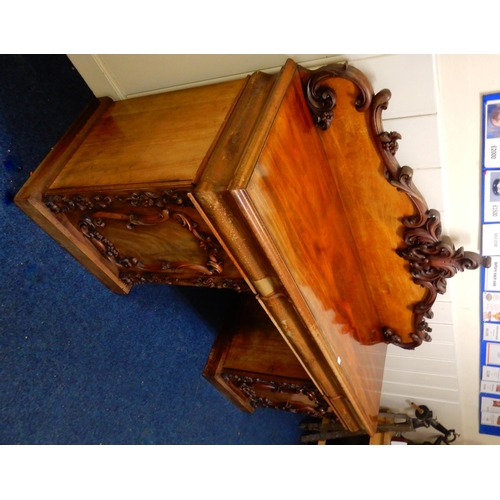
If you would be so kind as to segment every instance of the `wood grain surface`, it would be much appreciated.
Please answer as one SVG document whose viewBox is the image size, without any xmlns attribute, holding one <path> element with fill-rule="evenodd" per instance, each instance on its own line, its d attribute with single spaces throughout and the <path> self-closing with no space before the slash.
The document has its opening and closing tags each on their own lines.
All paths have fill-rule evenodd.
<svg viewBox="0 0 500 500">
<path fill-rule="evenodd" d="M 380 319 L 368 284 L 372 277 L 366 274 L 362 260 L 372 258 L 359 248 L 358 237 L 350 223 L 352 218 L 364 217 L 364 212 L 370 209 L 370 201 L 377 203 L 375 195 L 368 200 L 361 198 L 353 205 L 344 204 L 342 190 L 338 187 L 322 143 L 304 102 L 300 78 L 296 75 L 285 96 L 262 151 L 246 184 L 242 178 L 239 187 L 232 186 L 241 209 L 296 307 L 327 360 L 330 367 L 366 427 L 373 428 L 376 423 L 386 347 L 383 343 Z M 384 245 L 386 241 L 372 240 L 372 245 Z M 373 155 L 366 164 L 373 168 Z M 392 189 L 386 182 L 383 190 L 388 191 Z M 374 233 L 383 221 L 372 227 Z M 358 155 L 357 161 L 362 162 L 362 155 Z M 370 141 L 370 148 L 376 153 Z M 354 171 L 357 165 L 351 164 Z"/>
<path fill-rule="evenodd" d="M 51 185 L 52 190 L 123 185 L 130 187 L 140 184 L 145 185 L 177 181 L 181 183 L 190 182 L 195 175 L 246 80 L 242 79 L 203 87 L 137 98 L 113 103 Z"/>
</svg>

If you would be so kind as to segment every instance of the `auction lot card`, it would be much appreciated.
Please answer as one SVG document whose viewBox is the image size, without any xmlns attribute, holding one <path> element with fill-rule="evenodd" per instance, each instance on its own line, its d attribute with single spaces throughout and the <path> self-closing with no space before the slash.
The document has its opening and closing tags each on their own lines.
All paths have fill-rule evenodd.
<svg viewBox="0 0 500 500">
<path fill-rule="evenodd" d="M 481 388 L 480 392 L 482 393 L 495 394 L 500 394 L 500 383 L 497 382 L 481 381 Z"/>
<path fill-rule="evenodd" d="M 500 368 L 493 367 L 487 366 L 483 366 L 482 369 L 482 380 L 485 381 L 489 381 L 500 382 Z"/>
<path fill-rule="evenodd" d="M 494 343 L 488 342 L 486 345 L 486 364 L 491 365 L 496 365 L 500 366 L 500 344 L 498 343 Z"/>
<path fill-rule="evenodd" d="M 485 425 L 496 426 L 500 426 L 500 415 L 495 413 L 481 412 L 481 424 Z"/>
<path fill-rule="evenodd" d="M 500 322 L 500 293 L 494 292 L 484 292 L 483 295 L 483 321 L 490 322 Z"/>
<path fill-rule="evenodd" d="M 491 224 L 482 224 L 482 255 L 495 256 L 500 256 L 500 224 L 496 223 Z"/>
<path fill-rule="evenodd" d="M 491 257 L 491 267 L 484 270 L 484 290 L 489 291 L 495 291 L 500 292 L 500 257 Z"/>
<path fill-rule="evenodd" d="M 486 341 L 500 342 L 500 324 L 487 323 L 483 323 L 483 340 Z"/>
<path fill-rule="evenodd" d="M 484 117 L 485 122 L 484 127 L 485 138 L 484 141 L 484 164 L 485 168 L 496 168 L 500 167 L 500 100 L 494 100 L 487 102 Z"/>
<path fill-rule="evenodd" d="M 483 194 L 484 210 L 484 222 L 500 222 L 500 170 L 486 170 L 484 176 L 484 190 Z"/>
<path fill-rule="evenodd" d="M 500 399 L 496 398 L 485 397 L 481 397 L 481 411 L 483 412 L 494 413 L 500 413 Z"/>
</svg>

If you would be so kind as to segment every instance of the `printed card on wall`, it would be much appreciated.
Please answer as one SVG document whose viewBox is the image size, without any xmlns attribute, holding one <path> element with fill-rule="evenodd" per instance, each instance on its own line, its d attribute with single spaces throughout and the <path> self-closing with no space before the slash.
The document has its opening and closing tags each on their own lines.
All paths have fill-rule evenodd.
<svg viewBox="0 0 500 500">
<path fill-rule="evenodd" d="M 485 269 L 484 274 L 485 277 L 484 282 L 484 290 L 489 291 L 500 291 L 500 257 L 491 257 L 491 266 Z"/>
<path fill-rule="evenodd" d="M 482 398 L 481 396 L 481 411 L 483 412 L 500 414 L 500 398 L 495 398 L 487 397 L 483 396 Z"/>
<path fill-rule="evenodd" d="M 500 394 L 500 383 L 496 382 L 485 381 L 481 381 L 481 387 L 480 391 L 481 393 L 494 394 Z"/>
<path fill-rule="evenodd" d="M 500 342 L 500 324 L 487 323 L 483 323 L 483 340 L 485 341 Z"/>
<path fill-rule="evenodd" d="M 500 100 L 492 100 L 487 103 L 484 115 L 484 131 L 485 135 L 484 142 L 484 164 L 485 168 L 496 168 L 500 167 Z"/>
<path fill-rule="evenodd" d="M 500 382 L 500 368 L 491 367 L 489 366 L 483 366 L 482 369 L 482 380 L 485 381 Z"/>
<path fill-rule="evenodd" d="M 481 412 L 481 424 L 483 425 L 496 426 L 500 426 L 500 415 L 495 413 L 493 413 Z"/>
<path fill-rule="evenodd" d="M 496 292 L 484 292 L 483 295 L 483 321 L 492 322 L 500 322 L 500 293 Z"/>
<path fill-rule="evenodd" d="M 484 206 L 484 222 L 500 222 L 500 170 L 485 171 L 484 182 L 483 200 Z"/>
<path fill-rule="evenodd" d="M 486 345 L 486 360 L 485 360 L 487 365 L 495 365 L 500 366 L 500 344 L 498 343 L 494 343 L 488 342 Z"/>
<path fill-rule="evenodd" d="M 482 224 L 482 254 L 492 256 L 500 256 L 500 224 L 495 223 L 491 224 Z"/>
</svg>

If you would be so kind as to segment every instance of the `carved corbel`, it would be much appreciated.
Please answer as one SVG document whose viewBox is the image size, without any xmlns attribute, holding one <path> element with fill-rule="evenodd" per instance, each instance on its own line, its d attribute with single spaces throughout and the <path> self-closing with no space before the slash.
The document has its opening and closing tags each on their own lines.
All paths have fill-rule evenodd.
<svg viewBox="0 0 500 500">
<path fill-rule="evenodd" d="M 325 81 L 333 77 L 346 79 L 354 83 L 358 88 L 360 92 L 356 101 L 356 108 L 360 111 L 364 111 L 368 109 L 370 105 L 373 93 L 371 84 L 363 73 L 346 62 L 342 64 L 337 63 L 325 66 L 315 71 L 309 72 L 309 77 L 304 87 L 304 91 L 307 104 L 309 108 L 315 124 L 319 126 L 323 131 L 329 128 L 334 117 L 334 109 L 336 105 L 336 94 L 334 89 L 326 85 Z"/>
</svg>

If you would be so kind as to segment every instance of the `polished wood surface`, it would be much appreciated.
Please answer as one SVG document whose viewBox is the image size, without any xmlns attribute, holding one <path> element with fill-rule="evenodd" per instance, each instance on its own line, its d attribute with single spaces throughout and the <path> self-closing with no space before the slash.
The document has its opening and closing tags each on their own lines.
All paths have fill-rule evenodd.
<svg viewBox="0 0 500 500">
<path fill-rule="evenodd" d="M 239 282 L 243 284 L 240 273 L 214 237 L 196 209 L 191 205 L 179 205 L 164 203 L 156 199 L 151 205 L 131 204 L 127 202 L 128 192 L 119 194 L 109 192 L 108 203 L 104 208 L 96 207 L 69 211 L 64 214 L 68 222 L 88 237 L 99 253 L 109 260 L 117 269 L 121 280 L 129 285 L 150 281 L 158 283 L 203 286 L 216 286 L 225 283 L 225 287 L 240 289 Z M 93 199 L 90 195 L 87 199 Z"/>
<path fill-rule="evenodd" d="M 113 103 L 51 185 L 51 191 L 90 187 L 94 189 L 119 185 L 132 188 L 136 185 L 151 187 L 156 184 L 174 183 L 183 184 L 191 182 L 245 83 L 244 79 L 202 87 L 138 98 Z"/>
<path fill-rule="evenodd" d="M 227 255 L 189 199 L 193 180 L 204 159 L 217 142 L 219 132 L 247 83 L 247 78 L 230 82 L 113 103 L 109 98 L 97 100 L 81 116 L 16 197 L 16 202 L 100 280 L 115 292 L 127 293 L 132 285 L 147 282 L 230 288 L 240 291 L 248 288 L 235 264 Z"/>
<path fill-rule="evenodd" d="M 343 193 L 337 186 L 322 146 L 317 129 L 312 125 L 308 109 L 303 105 L 301 80 L 296 75 L 285 96 L 263 150 L 247 183 L 238 193 L 239 202 L 250 224 L 254 227 L 259 239 L 293 302 L 308 325 L 349 400 L 363 416 L 365 425 L 372 424 L 378 413 L 379 395 L 382 382 L 385 346 L 368 347 L 383 341 L 382 328 L 372 296 L 367 285 L 372 277 L 363 271 L 362 263 L 365 256 L 358 251 L 357 234 L 351 230 L 349 219 L 365 216 L 364 211 L 369 210 L 369 204 L 356 202 L 355 206 L 344 204 Z M 404 276 L 412 287 L 407 271 Z M 379 223 L 371 228 L 376 231 Z"/>
<path fill-rule="evenodd" d="M 388 325 L 401 335 L 403 342 L 411 342 L 410 335 L 413 331 L 411 306 L 421 301 L 425 293 L 424 289 L 414 284 L 406 262 L 394 251 L 403 245 L 401 218 L 414 215 L 415 209 L 408 195 L 390 187 L 385 177 L 383 161 L 374 145 L 375 139 L 372 134 L 370 109 L 363 113 L 356 111 L 354 104 L 358 96 L 358 90 L 353 83 L 343 79 L 332 79 L 330 85 L 334 86 L 337 96 L 335 116 L 329 129 L 318 134 L 324 150 L 337 190 L 341 194 L 342 202 L 346 212 L 346 228 L 354 237 L 353 245 L 360 257 L 357 272 L 363 279 L 366 288 L 372 299 L 372 306 L 377 315 L 378 329 Z M 401 297 L 403 297 L 407 307 L 401 307 Z"/>
<path fill-rule="evenodd" d="M 271 374 L 301 380 L 309 380 L 308 376 L 300 362 L 293 354 L 284 340 L 279 334 L 275 327 L 258 302 L 253 296 L 241 297 L 237 319 L 229 328 L 233 330 L 231 334 L 231 348 L 227 353 L 224 363 L 226 368 L 230 370 L 243 372 L 248 371 L 250 366 L 253 374 L 266 375 Z"/>
<path fill-rule="evenodd" d="M 359 273 L 360 259 L 344 208 L 320 140 L 302 96 L 302 86 L 296 65 L 290 62 L 281 71 L 247 142 L 245 151 L 219 172 L 217 156 L 213 155 L 193 194 L 220 240 L 225 242 L 230 252 L 242 267 L 244 275 L 256 290 L 261 303 L 290 347 L 345 426 L 352 430 L 362 427 L 372 432 L 376 426 L 386 344 L 368 345 L 383 341 L 377 314 L 363 276 Z"/>
</svg>

